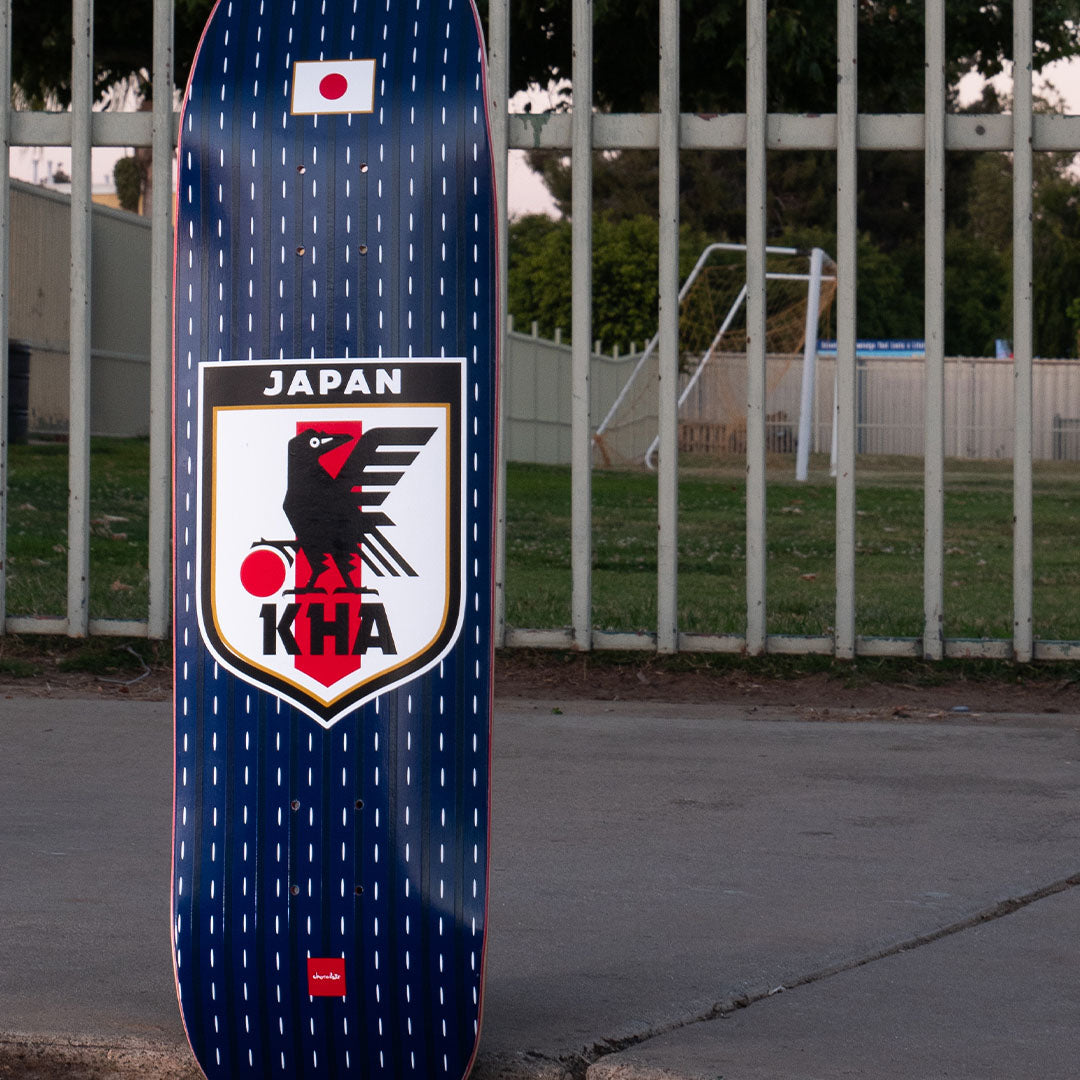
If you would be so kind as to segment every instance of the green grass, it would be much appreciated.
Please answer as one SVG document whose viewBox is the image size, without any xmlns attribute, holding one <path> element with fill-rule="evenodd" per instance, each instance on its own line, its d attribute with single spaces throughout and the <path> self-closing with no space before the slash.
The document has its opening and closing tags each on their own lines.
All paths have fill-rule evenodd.
<svg viewBox="0 0 1080 1080">
<path fill-rule="evenodd" d="M 149 448 L 147 440 L 92 439 L 91 464 L 90 616 L 95 618 L 146 619 L 148 599 L 148 498 Z M 13 445 L 9 449 L 8 556 L 7 614 L 65 616 L 67 580 L 67 445 L 62 443 Z"/>
<path fill-rule="evenodd" d="M 923 545 L 922 464 L 914 459 L 868 458 L 858 460 L 856 546 L 856 628 L 860 635 L 921 636 Z M 1012 547 L 1012 463 L 949 461 L 946 467 L 945 634 L 950 637 L 1010 637 L 1011 631 Z M 683 459 L 680 492 L 679 626 L 684 632 L 739 633 L 745 629 L 745 466 L 740 459 Z M 795 484 L 790 457 L 769 459 L 767 498 L 767 625 L 773 634 L 824 634 L 832 631 L 835 599 L 835 495 L 824 462 L 815 459 L 809 484 Z M 145 619 L 147 603 L 148 443 L 143 440 L 94 439 L 91 460 L 91 617 Z M 508 470 L 507 618 L 511 627 L 560 627 L 570 625 L 570 476 L 567 468 L 511 464 Z M 652 631 L 656 625 L 657 491 L 655 475 L 636 472 L 595 472 L 593 479 L 593 617 L 597 628 Z M 8 615 L 64 615 L 66 607 L 67 451 L 64 443 L 9 448 Z M 1034 593 L 1036 637 L 1080 641 L 1080 471 L 1068 463 L 1036 462 L 1034 478 Z"/>
<path fill-rule="evenodd" d="M 858 461 L 856 542 L 856 630 L 863 635 L 922 636 L 923 506 L 921 461 L 909 459 L 869 458 Z M 1012 547 L 1012 470 L 1010 462 L 948 462 L 946 470 L 945 634 L 950 637 L 1010 637 L 1011 631 Z M 742 460 L 684 460 L 679 490 L 679 627 L 690 632 L 737 633 L 745 630 L 745 474 Z M 820 460 L 806 485 L 794 483 L 791 459 L 777 458 L 769 461 L 767 500 L 767 631 L 776 634 L 827 634 L 833 629 L 835 597 L 835 487 Z M 566 626 L 571 622 L 569 561 L 570 483 L 567 469 L 512 464 L 508 471 L 507 620 L 512 627 Z M 604 630 L 650 630 L 656 628 L 656 476 L 635 472 L 597 472 L 593 479 L 593 625 Z M 1080 639 L 1080 612 L 1076 600 L 1080 576 L 1080 476 L 1072 465 L 1046 462 L 1035 464 L 1035 632 L 1040 639 Z"/>
</svg>

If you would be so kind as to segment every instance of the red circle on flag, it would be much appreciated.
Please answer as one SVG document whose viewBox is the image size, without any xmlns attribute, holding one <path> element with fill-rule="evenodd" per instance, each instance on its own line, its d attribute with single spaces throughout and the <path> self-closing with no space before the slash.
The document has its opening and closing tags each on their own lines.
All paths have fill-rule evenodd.
<svg viewBox="0 0 1080 1080">
<path fill-rule="evenodd" d="M 241 584 L 253 596 L 266 597 L 278 592 L 286 578 L 286 567 L 284 562 L 276 552 L 262 549 L 250 553 L 244 560 L 240 569 Z"/>
<path fill-rule="evenodd" d="M 319 92 L 326 99 L 335 101 L 343 97 L 348 88 L 348 81 L 342 74 L 334 72 L 323 77 L 319 84 Z"/>
</svg>

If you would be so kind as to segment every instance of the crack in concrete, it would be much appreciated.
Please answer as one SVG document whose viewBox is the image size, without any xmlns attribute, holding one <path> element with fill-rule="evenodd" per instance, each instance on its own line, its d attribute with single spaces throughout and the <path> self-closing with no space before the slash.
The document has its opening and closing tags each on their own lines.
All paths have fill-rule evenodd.
<svg viewBox="0 0 1080 1080">
<path fill-rule="evenodd" d="M 729 997 L 701 1013 L 621 1037 L 600 1040 L 581 1051 L 552 1057 L 532 1050 L 520 1055 L 481 1055 L 472 1074 L 474 1080 L 586 1080 L 592 1066 L 615 1054 L 693 1025 L 724 1018 L 778 994 L 823 981 L 846 972 L 904 953 L 1008 916 L 1042 900 L 1080 886 L 1080 872 L 1014 898 L 1007 899 L 963 919 L 860 957 L 813 971 L 773 987 L 765 987 Z M 198 1074 L 186 1048 L 148 1040 L 119 1038 L 114 1040 L 72 1036 L 49 1038 L 0 1032 L 0 1076 L 17 1067 L 26 1080 L 44 1080 L 66 1074 L 74 1063 L 89 1070 L 78 1074 L 90 1080 L 104 1079 L 106 1074 L 95 1070 L 103 1051 L 109 1060 L 109 1076 L 129 1075 L 117 1066 L 131 1067 L 130 1075 L 163 1080 L 185 1080 Z"/>
<path fill-rule="evenodd" d="M 744 992 L 716 1003 L 704 1013 L 621 1038 L 603 1039 L 584 1052 L 562 1056 L 558 1059 L 570 1080 L 586 1080 L 589 1069 L 604 1058 L 693 1025 L 724 1018 L 778 994 L 817 983 L 900 954 L 918 949 L 954 935 L 1003 918 L 1042 900 L 1080 886 L 1080 872 L 1016 897 L 1004 900 L 990 907 L 933 931 L 913 937 L 855 959 L 828 966 L 784 982 L 777 986 Z"/>
</svg>

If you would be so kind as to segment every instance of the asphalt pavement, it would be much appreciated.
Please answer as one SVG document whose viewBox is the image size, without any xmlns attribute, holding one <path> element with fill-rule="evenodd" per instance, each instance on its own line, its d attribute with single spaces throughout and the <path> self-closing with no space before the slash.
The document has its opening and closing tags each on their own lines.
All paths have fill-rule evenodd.
<svg viewBox="0 0 1080 1080">
<path fill-rule="evenodd" d="M 824 1080 L 836 1077 L 1074 1080 L 1080 1071 L 1080 718 L 1057 714 L 906 722 L 859 720 L 833 709 L 827 721 L 799 719 L 798 710 L 595 702 L 498 702 L 494 721 L 490 919 L 484 1024 L 474 1077 L 550 1080 Z M 168 949 L 171 718 L 168 704 L 10 697 L 0 699 L 0 1078 L 197 1077 L 177 1013 Z"/>
</svg>

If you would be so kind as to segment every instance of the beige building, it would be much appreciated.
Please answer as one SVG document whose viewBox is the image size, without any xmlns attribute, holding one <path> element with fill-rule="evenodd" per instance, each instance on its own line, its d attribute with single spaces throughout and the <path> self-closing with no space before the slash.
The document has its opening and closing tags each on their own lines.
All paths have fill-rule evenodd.
<svg viewBox="0 0 1080 1080">
<path fill-rule="evenodd" d="M 92 298 L 91 433 L 95 435 L 144 436 L 149 433 L 150 297 L 150 223 L 135 215 L 95 202 L 92 214 Z M 65 194 L 14 180 L 11 185 L 10 338 L 28 348 L 30 354 L 29 429 L 31 436 L 61 435 L 67 432 L 69 413 L 68 396 L 70 217 L 70 198 Z"/>
</svg>

